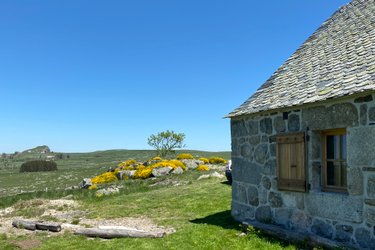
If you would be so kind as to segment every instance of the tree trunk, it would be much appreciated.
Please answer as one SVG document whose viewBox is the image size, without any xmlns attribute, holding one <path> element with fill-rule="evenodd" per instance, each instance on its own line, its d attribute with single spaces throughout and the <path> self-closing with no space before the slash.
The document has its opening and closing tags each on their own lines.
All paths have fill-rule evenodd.
<svg viewBox="0 0 375 250">
<path fill-rule="evenodd" d="M 49 222 L 44 222 L 28 221 L 20 220 L 16 220 L 12 222 L 12 225 L 17 228 L 31 230 L 46 230 L 54 232 L 58 232 L 61 231 L 61 225 L 57 223 Z"/>
<path fill-rule="evenodd" d="M 35 231 L 36 229 L 36 223 L 37 222 L 31 221 L 16 220 L 12 222 L 12 226 L 13 226 L 17 228 L 30 230 Z"/>
<path fill-rule="evenodd" d="M 166 233 L 161 233 L 149 232 L 131 229 L 125 229 L 107 228 L 103 229 L 99 228 L 80 228 L 82 229 L 77 229 L 75 232 L 76 235 L 82 235 L 90 237 L 96 237 L 109 239 L 114 238 L 130 237 L 133 238 L 159 238 L 163 237 Z"/>
</svg>

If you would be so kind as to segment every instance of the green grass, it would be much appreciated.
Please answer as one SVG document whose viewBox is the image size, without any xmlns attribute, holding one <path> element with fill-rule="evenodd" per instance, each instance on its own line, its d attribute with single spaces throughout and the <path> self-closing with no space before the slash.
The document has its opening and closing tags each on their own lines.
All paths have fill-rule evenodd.
<svg viewBox="0 0 375 250">
<path fill-rule="evenodd" d="M 238 236 L 241 232 L 239 224 L 233 220 L 230 214 L 231 187 L 218 179 L 207 179 L 198 181 L 197 177 L 201 174 L 195 171 L 191 171 L 179 176 L 169 176 L 157 180 L 135 181 L 124 181 L 120 194 L 101 198 L 94 197 L 91 191 L 85 190 L 73 192 L 74 199 L 79 200 L 83 210 L 90 210 L 90 217 L 94 218 L 109 219 L 124 217 L 134 217 L 141 216 L 149 218 L 157 225 L 176 228 L 176 232 L 160 239 L 135 239 L 127 238 L 110 240 L 88 239 L 70 234 L 55 237 L 36 236 L 42 243 L 39 249 L 174 249 L 296 249 L 296 247 L 256 234 L 248 236 Z M 170 185 L 164 186 L 149 186 L 155 182 L 168 180 L 168 179 L 185 184 L 177 186 Z M 9 237 L 4 239 L 0 237 L 0 244 L 12 246 L 12 242 L 19 240 Z"/>
<path fill-rule="evenodd" d="M 108 168 L 117 166 L 121 162 L 128 159 L 135 159 L 139 161 L 145 161 L 155 156 L 155 151 L 151 150 L 110 150 L 106 151 L 99 151 L 88 153 L 64 153 L 65 158 L 56 160 L 58 171 L 48 172 L 26 173 L 19 173 L 19 169 L 22 163 L 31 159 L 38 159 L 39 155 L 32 153 L 23 153 L 9 161 L 9 166 L 6 168 L 0 166 L 0 197 L 8 196 L 28 192 L 55 190 L 64 190 L 69 187 L 76 186 L 81 182 L 83 178 L 92 177 L 101 173 L 105 172 Z M 204 157 L 219 156 L 230 160 L 230 152 L 210 152 L 182 150 L 175 153 L 189 153 L 197 157 Z M 67 160 L 66 155 L 70 155 Z"/>
<path fill-rule="evenodd" d="M 215 179 L 196 180 L 201 173 L 194 171 L 188 171 L 181 175 L 161 177 L 157 179 L 118 181 L 115 185 L 121 185 L 120 193 L 112 196 L 97 198 L 92 190 L 64 190 L 66 186 L 76 185 L 85 177 L 96 175 L 126 159 L 146 160 L 155 155 L 153 151 L 142 151 L 112 150 L 83 154 L 70 154 L 70 158 L 57 161 L 59 170 L 55 172 L 37 173 L 19 173 L 13 169 L 0 170 L 0 186 L 6 190 L 18 189 L 27 190 L 33 192 L 18 194 L 7 192 L 0 199 L 0 209 L 12 205 L 19 208 L 14 214 L 28 217 L 37 216 L 42 212 L 30 208 L 37 198 L 52 199 L 59 198 L 71 194 L 80 204 L 82 210 L 89 211 L 89 218 L 114 219 L 124 217 L 147 217 L 160 226 L 175 228 L 176 232 L 160 239 L 136 239 L 126 238 L 109 240 L 89 239 L 68 233 L 53 237 L 48 237 L 45 232 L 39 232 L 32 236 L 15 237 L 8 235 L 0 235 L 0 244 L 3 249 L 18 249 L 15 243 L 34 238 L 42 243 L 37 249 L 232 249 L 296 249 L 296 246 L 287 244 L 274 239 L 265 237 L 257 233 L 253 233 L 247 236 L 240 236 L 241 230 L 239 223 L 234 221 L 230 215 L 231 193 L 231 187 L 222 180 Z M 190 153 L 197 157 L 205 157 L 218 156 L 229 159 L 230 152 L 216 153 L 193 151 L 179 151 Z M 164 183 L 164 185 L 152 185 L 156 183 Z M 182 185 L 175 186 L 176 182 Z"/>
</svg>

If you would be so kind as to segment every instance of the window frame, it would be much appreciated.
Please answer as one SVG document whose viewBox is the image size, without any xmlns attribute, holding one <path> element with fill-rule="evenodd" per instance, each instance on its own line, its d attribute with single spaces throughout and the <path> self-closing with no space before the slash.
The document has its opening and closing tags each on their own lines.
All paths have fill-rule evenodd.
<svg viewBox="0 0 375 250">
<path fill-rule="evenodd" d="M 346 128 L 341 128 L 339 129 L 334 129 L 322 131 L 321 135 L 322 139 L 322 168 L 321 172 L 322 180 L 322 191 L 329 192 L 348 193 L 347 188 L 347 182 L 345 187 L 338 186 L 328 185 L 327 163 L 330 159 L 327 159 L 327 136 L 338 135 L 345 135 L 347 140 L 347 132 Z M 347 167 L 347 159 L 343 160 L 340 150 L 337 151 L 339 156 L 338 160 L 334 160 L 337 162 L 345 162 Z M 341 143 L 341 139 L 339 139 L 338 144 L 338 148 L 340 149 Z M 341 172 L 341 167 L 340 170 Z"/>
</svg>

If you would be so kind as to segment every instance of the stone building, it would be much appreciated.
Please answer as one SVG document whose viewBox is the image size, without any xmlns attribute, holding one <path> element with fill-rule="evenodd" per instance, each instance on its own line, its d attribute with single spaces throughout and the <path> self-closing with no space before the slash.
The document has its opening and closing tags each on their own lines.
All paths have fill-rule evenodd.
<svg viewBox="0 0 375 250">
<path fill-rule="evenodd" d="M 333 245 L 340 245 L 362 248 L 375 249 L 375 41 L 375 0 L 354 0 L 338 10 L 314 33 L 301 46 L 248 100 L 228 115 L 231 121 L 233 175 L 232 198 L 232 215 L 236 220 L 272 230 L 298 235 Z"/>
</svg>

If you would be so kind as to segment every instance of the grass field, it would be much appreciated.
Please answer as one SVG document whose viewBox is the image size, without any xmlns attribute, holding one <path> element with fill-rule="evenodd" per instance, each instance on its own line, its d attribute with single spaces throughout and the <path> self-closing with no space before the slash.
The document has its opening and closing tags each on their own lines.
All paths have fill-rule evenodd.
<svg viewBox="0 0 375 250">
<path fill-rule="evenodd" d="M 131 217 L 147 218 L 157 225 L 175 229 L 175 233 L 169 234 L 163 238 L 155 239 L 146 238 L 142 239 L 126 238 L 109 240 L 95 239 L 89 239 L 66 232 L 58 236 L 51 237 L 45 232 L 37 232 L 27 236 L 16 236 L 0 234 L 0 243 L 1 249 L 17 249 L 25 242 L 35 242 L 35 249 L 297 249 L 297 246 L 284 243 L 274 239 L 266 237 L 256 232 L 243 236 L 239 223 L 235 222 L 230 215 L 231 193 L 231 186 L 226 183 L 225 179 L 213 178 L 196 180 L 202 173 L 194 170 L 188 171 L 181 175 L 166 176 L 155 179 L 119 181 L 115 185 L 121 186 L 120 193 L 112 196 L 97 198 L 92 190 L 64 190 L 64 186 L 75 185 L 84 177 L 101 173 L 107 168 L 129 158 L 134 158 L 145 160 L 154 155 L 149 151 L 106 151 L 87 154 L 70 154 L 70 159 L 58 160 L 59 171 L 53 173 L 37 174 L 22 174 L 10 169 L 0 172 L 1 187 L 14 188 L 20 185 L 20 188 L 32 187 L 29 193 L 3 195 L 0 199 L 0 209 L 16 204 L 22 208 L 22 201 L 40 198 L 55 199 L 70 195 L 79 203 L 81 209 L 88 212 L 88 217 L 92 219 L 118 219 Z M 229 158 L 230 153 L 209 153 L 195 151 L 193 155 L 210 156 L 214 155 Z M 28 215 L 31 210 L 26 208 L 18 211 L 18 215 Z M 36 180 L 41 183 L 35 184 Z"/>
</svg>

